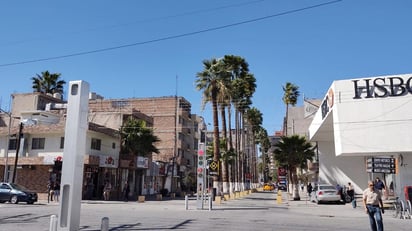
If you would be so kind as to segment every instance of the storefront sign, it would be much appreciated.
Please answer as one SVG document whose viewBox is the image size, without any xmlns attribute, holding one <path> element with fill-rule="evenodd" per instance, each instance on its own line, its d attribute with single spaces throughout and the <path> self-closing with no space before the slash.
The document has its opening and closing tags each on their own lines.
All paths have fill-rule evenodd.
<svg viewBox="0 0 412 231">
<path fill-rule="evenodd" d="M 331 89 L 329 89 L 327 94 L 321 105 L 322 119 L 324 119 L 331 109 L 333 107 L 334 103 L 334 91 Z"/>
<path fill-rule="evenodd" d="M 412 94 L 412 77 L 410 77 L 406 80 L 400 77 L 390 77 L 386 78 L 378 78 L 372 79 L 354 80 L 352 81 L 354 85 L 354 95 L 353 99 L 372 98 L 382 98 L 391 97 L 404 96 L 408 94 Z"/>
<path fill-rule="evenodd" d="M 118 162 L 118 160 L 111 156 L 101 156 L 103 155 L 99 156 L 100 158 L 99 163 L 99 167 L 106 167 L 113 168 L 117 168 Z"/>
<path fill-rule="evenodd" d="M 135 159 L 137 159 L 136 164 L 137 162 L 137 168 L 146 168 L 147 170 L 148 166 L 148 159 L 147 157 L 143 157 L 139 156 Z"/>
</svg>

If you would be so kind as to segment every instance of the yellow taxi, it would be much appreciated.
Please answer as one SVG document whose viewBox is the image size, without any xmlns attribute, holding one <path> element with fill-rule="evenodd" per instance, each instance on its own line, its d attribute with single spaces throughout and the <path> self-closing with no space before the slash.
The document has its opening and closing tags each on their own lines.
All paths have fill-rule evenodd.
<svg viewBox="0 0 412 231">
<path fill-rule="evenodd" d="M 265 183 L 263 187 L 263 190 L 266 191 L 273 191 L 274 189 L 274 185 L 269 183 Z"/>
</svg>

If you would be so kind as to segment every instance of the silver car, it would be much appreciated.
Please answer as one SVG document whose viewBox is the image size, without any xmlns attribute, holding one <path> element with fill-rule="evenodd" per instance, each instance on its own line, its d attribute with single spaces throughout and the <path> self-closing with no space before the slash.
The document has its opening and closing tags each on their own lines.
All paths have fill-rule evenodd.
<svg viewBox="0 0 412 231">
<path fill-rule="evenodd" d="M 318 204 L 324 202 L 336 202 L 340 203 L 341 201 L 341 197 L 338 191 L 335 186 L 327 184 L 320 184 L 315 186 L 311 194 L 311 200 L 312 202 L 316 202 Z"/>
</svg>

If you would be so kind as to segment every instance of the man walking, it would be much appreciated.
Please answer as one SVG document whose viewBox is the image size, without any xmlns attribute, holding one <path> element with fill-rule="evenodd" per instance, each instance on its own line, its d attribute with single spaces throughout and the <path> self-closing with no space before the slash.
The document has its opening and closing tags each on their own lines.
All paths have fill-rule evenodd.
<svg viewBox="0 0 412 231">
<path fill-rule="evenodd" d="M 363 203 L 365 210 L 369 217 L 370 225 L 372 231 L 383 231 L 384 229 L 383 224 L 382 213 L 384 213 L 382 198 L 382 195 L 380 191 L 375 188 L 374 189 L 374 185 L 373 181 L 369 181 L 368 184 L 368 188 L 364 190 L 363 195 Z"/>
</svg>

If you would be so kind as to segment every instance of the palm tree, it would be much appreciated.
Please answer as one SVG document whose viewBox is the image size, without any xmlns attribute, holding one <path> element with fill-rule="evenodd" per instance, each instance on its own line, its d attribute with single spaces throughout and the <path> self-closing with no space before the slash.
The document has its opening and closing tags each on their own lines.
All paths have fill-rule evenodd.
<svg viewBox="0 0 412 231">
<path fill-rule="evenodd" d="M 159 153 L 159 149 L 154 145 L 161 140 L 153 134 L 153 130 L 147 127 L 146 126 L 146 122 L 142 120 L 139 120 L 133 117 L 128 117 L 123 126 L 120 130 L 121 136 L 121 144 L 122 153 L 126 154 L 130 154 L 133 156 L 138 156 L 147 157 L 151 158 L 152 153 Z M 140 194 L 141 192 L 141 184 L 140 182 L 141 178 L 144 174 L 144 170 L 139 170 L 135 172 L 138 177 L 137 186 L 136 192 Z"/>
<path fill-rule="evenodd" d="M 145 157 L 149 156 L 153 153 L 159 153 L 159 151 L 154 144 L 160 141 L 158 137 L 153 134 L 153 130 L 147 127 L 145 121 L 136 119 L 130 116 L 125 122 L 125 123 L 121 130 L 122 146 L 123 150 L 128 153 L 132 154 L 136 156 L 141 156 Z"/>
<path fill-rule="evenodd" d="M 226 100 L 230 101 L 226 105 L 228 112 L 228 132 L 229 130 L 228 143 L 229 145 L 228 150 L 233 153 L 237 155 L 233 163 L 227 167 L 231 169 L 229 171 L 235 177 L 231 177 L 230 183 L 234 183 L 235 187 L 230 186 L 231 191 L 234 187 L 236 191 L 239 191 L 239 173 L 240 175 L 239 166 L 240 160 L 239 156 L 240 154 L 240 150 L 233 147 L 233 141 L 231 123 L 232 114 L 231 113 L 232 104 L 235 105 L 236 113 L 235 111 L 235 116 L 239 115 L 238 114 L 236 99 L 239 96 L 238 89 L 235 88 L 235 84 L 238 79 L 246 75 L 249 71 L 248 64 L 245 59 L 239 56 L 231 55 L 225 55 L 222 61 L 227 71 L 230 72 L 230 84 L 228 88 L 230 92 L 227 96 Z M 227 120 L 222 120 L 223 128 L 226 128 L 225 124 Z M 235 133 L 238 134 L 238 132 Z"/>
<path fill-rule="evenodd" d="M 249 153 L 248 151 L 250 161 L 248 162 L 250 163 L 249 170 L 248 172 L 251 177 L 252 183 L 256 183 L 256 177 L 257 173 L 256 168 L 256 162 L 257 158 L 256 151 L 256 143 L 257 145 L 256 137 L 260 127 L 261 127 L 263 119 L 263 115 L 262 114 L 257 108 L 253 107 L 251 109 L 247 110 L 246 114 L 246 118 L 247 122 L 251 128 L 252 129 L 248 129 L 248 133 L 250 134 L 251 140 L 248 144 L 249 148 Z"/>
<path fill-rule="evenodd" d="M 219 132 L 218 109 L 218 96 L 219 92 L 225 85 L 226 79 L 227 81 L 228 74 L 221 62 L 217 59 L 214 58 L 210 60 L 204 60 L 203 63 L 204 70 L 197 73 L 196 86 L 197 90 L 203 90 L 203 105 L 210 101 L 212 105 L 213 121 L 213 142 L 214 154 L 213 161 L 220 162 Z M 218 189 L 218 194 L 222 191 L 220 187 L 221 185 L 221 174 L 214 177 L 213 187 Z"/>
<path fill-rule="evenodd" d="M 268 176 L 269 165 L 268 152 L 271 146 L 267 131 L 267 130 L 260 126 L 256 134 L 256 144 L 257 142 L 260 146 L 261 155 L 262 161 L 262 169 L 259 170 L 261 173 L 263 168 L 263 176 L 264 182 L 267 182 Z"/>
<path fill-rule="evenodd" d="M 308 142 L 305 137 L 300 136 L 296 135 L 289 136 L 291 137 L 282 136 L 280 141 L 275 145 L 274 156 L 279 166 L 286 166 L 288 170 L 289 174 L 289 181 L 292 182 L 293 188 L 293 200 L 300 200 L 298 189 L 297 174 L 297 168 L 306 169 L 307 167 L 307 161 L 312 160 L 315 155 L 314 148 L 311 143 Z"/>
<path fill-rule="evenodd" d="M 284 125 L 283 129 L 284 131 L 284 135 L 287 136 L 288 134 L 288 129 L 287 125 L 288 117 L 288 113 L 289 105 L 295 106 L 297 102 L 300 92 L 298 91 L 299 87 L 293 84 L 294 83 L 287 82 L 285 86 L 283 86 L 283 88 L 284 94 L 282 99 L 286 106 L 286 115 L 284 121 Z"/>
<path fill-rule="evenodd" d="M 232 81 L 233 93 L 233 103 L 235 107 L 235 129 L 236 133 L 235 140 L 236 148 L 238 155 L 237 166 L 238 180 L 241 184 L 240 186 L 240 190 L 244 189 L 244 184 L 245 180 L 244 177 L 245 163 L 246 165 L 244 154 L 245 156 L 246 142 L 246 136 L 244 124 L 245 124 L 244 115 L 249 108 L 252 103 L 251 99 L 256 88 L 256 80 L 253 74 L 249 73 L 245 73 Z"/>
<path fill-rule="evenodd" d="M 67 83 L 63 80 L 60 80 L 61 73 L 52 73 L 52 74 L 48 71 L 41 72 L 41 75 L 37 74 L 36 75 L 36 76 L 31 78 L 33 82 L 32 83 L 32 87 L 34 92 L 38 92 L 46 94 L 48 93 L 52 94 L 57 93 L 61 93 L 59 94 L 63 95 L 63 91 L 64 85 Z"/>
</svg>

